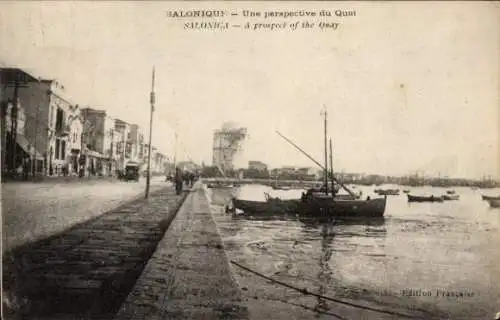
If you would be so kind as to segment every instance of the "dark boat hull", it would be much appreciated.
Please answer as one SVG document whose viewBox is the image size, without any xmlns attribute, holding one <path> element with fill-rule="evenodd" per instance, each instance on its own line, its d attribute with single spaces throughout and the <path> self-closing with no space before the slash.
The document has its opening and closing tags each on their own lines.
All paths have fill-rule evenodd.
<svg viewBox="0 0 500 320">
<path fill-rule="evenodd" d="M 258 201 L 244 200 L 233 198 L 232 201 L 234 208 L 241 210 L 245 213 L 258 214 L 266 214 L 289 213 L 293 213 L 297 212 L 300 200 L 283 200 L 274 198 L 266 201 Z"/>
<path fill-rule="evenodd" d="M 307 216 L 330 217 L 383 217 L 386 205 L 386 198 L 379 198 L 367 200 L 351 199 L 327 198 L 311 197 L 303 200 L 298 199 L 284 200 L 274 198 L 270 199 L 265 202 L 257 201 L 242 200 L 234 198 L 232 199 L 233 207 L 242 211 L 248 214 L 267 214 L 290 213 Z"/>
<path fill-rule="evenodd" d="M 455 201 L 460 199 L 459 195 L 453 194 L 454 195 L 450 194 L 446 194 L 448 195 L 443 195 L 443 200 L 448 201 Z"/>
<path fill-rule="evenodd" d="M 495 208 L 500 208 L 500 199 L 489 199 L 491 200 L 487 200 L 490 206 L 490 207 Z"/>
<path fill-rule="evenodd" d="M 377 194 L 382 196 L 389 195 L 399 195 L 400 191 L 399 189 L 390 189 L 386 190 L 382 189 L 377 189 L 373 191 L 375 192 L 373 193 L 377 193 Z"/>
<path fill-rule="evenodd" d="M 422 196 L 413 196 L 409 194 L 407 195 L 408 199 L 408 202 L 442 202 L 444 201 L 443 197 L 439 196 L 439 197 L 432 196 L 428 197 Z"/>
<path fill-rule="evenodd" d="M 488 200 L 486 201 L 493 200 L 500 200 L 500 196 L 490 196 L 482 195 L 482 200 Z"/>
<path fill-rule="evenodd" d="M 330 198 L 320 199 L 322 198 L 315 198 L 311 199 L 307 199 L 299 204 L 299 209 L 301 213 L 308 216 L 335 217 L 383 217 L 386 205 L 386 198 L 379 198 L 367 200 L 356 200 L 348 199 L 344 200 L 338 199 L 333 200 Z"/>
</svg>

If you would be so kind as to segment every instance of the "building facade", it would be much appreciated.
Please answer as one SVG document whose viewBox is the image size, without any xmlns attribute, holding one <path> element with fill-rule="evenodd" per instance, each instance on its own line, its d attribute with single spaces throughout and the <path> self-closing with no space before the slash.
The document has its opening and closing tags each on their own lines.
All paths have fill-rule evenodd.
<svg viewBox="0 0 500 320">
<path fill-rule="evenodd" d="M 90 174 L 104 175 L 108 176 L 113 174 L 115 170 L 117 160 L 113 150 L 114 145 L 115 125 L 114 119 L 108 116 L 105 111 L 91 108 L 85 108 L 81 110 L 84 120 L 84 134 L 82 138 L 82 143 L 84 146 L 84 153 L 86 160 L 81 162 L 85 167 L 86 171 Z"/>
<path fill-rule="evenodd" d="M 130 137 L 129 141 L 130 145 L 130 151 L 131 149 L 130 156 L 131 160 L 138 163 L 142 166 L 145 162 L 144 151 L 144 134 L 142 130 L 139 126 L 135 124 L 130 124 Z"/>
<path fill-rule="evenodd" d="M 131 143 L 130 124 L 124 121 L 119 119 L 115 119 L 115 134 L 116 150 L 117 162 L 116 169 L 123 171 L 126 165 L 131 159 Z"/>
<path fill-rule="evenodd" d="M 248 169 L 252 170 L 263 171 L 267 171 L 268 166 L 264 163 L 260 161 L 249 161 L 248 164 Z"/>
<path fill-rule="evenodd" d="M 79 147 L 78 143 L 72 144 L 72 136 L 81 134 L 81 119 L 78 113 L 78 108 L 71 103 L 67 97 L 64 86 L 55 80 L 44 80 L 36 78 L 21 69 L 11 68 L 2 68 L 2 77 L 5 89 L 4 96 L 7 100 L 7 107 L 10 101 L 17 101 L 17 106 L 23 106 L 25 119 L 24 133 L 15 134 L 16 145 L 14 151 L 20 147 L 24 153 L 33 155 L 33 159 L 37 159 L 33 167 L 38 174 L 59 175 L 67 174 L 72 172 L 68 162 L 73 154 L 72 150 L 78 153 Z M 17 151 L 15 155 L 11 155 L 11 166 L 19 166 L 22 161 Z M 16 121 L 12 122 L 11 129 L 18 126 Z"/>
</svg>

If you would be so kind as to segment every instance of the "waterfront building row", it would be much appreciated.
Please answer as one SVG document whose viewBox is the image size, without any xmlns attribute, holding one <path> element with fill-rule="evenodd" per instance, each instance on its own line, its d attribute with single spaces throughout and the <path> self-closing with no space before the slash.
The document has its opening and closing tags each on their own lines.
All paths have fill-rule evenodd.
<svg viewBox="0 0 500 320">
<path fill-rule="evenodd" d="M 71 101 L 64 87 L 58 81 L 37 78 L 25 70 L 17 68 L 0 68 L 0 79 L 1 137 L 1 160 L 2 174 L 32 174 L 52 176 L 65 175 L 113 175 L 124 169 L 128 163 L 134 162 L 140 165 L 142 170 L 146 170 L 149 147 L 144 138 L 144 131 L 138 125 L 110 117 L 105 110 L 82 106 Z M 164 174 L 168 158 L 156 148 L 152 146 L 151 172 Z"/>
</svg>

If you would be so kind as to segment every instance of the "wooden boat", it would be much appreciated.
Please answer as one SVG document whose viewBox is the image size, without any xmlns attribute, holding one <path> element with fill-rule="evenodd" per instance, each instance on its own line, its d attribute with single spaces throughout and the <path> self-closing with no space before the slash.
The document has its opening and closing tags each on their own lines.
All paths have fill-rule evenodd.
<svg viewBox="0 0 500 320">
<path fill-rule="evenodd" d="M 408 201 L 409 202 L 443 202 L 444 200 L 442 196 L 437 196 L 437 197 L 433 195 L 431 196 L 415 196 L 408 194 L 407 193 Z"/>
<path fill-rule="evenodd" d="M 383 196 L 386 195 L 399 195 L 400 190 L 398 189 L 375 189 L 374 192 L 378 194 Z"/>
<path fill-rule="evenodd" d="M 225 189 L 230 189 L 234 187 L 234 185 L 229 183 L 216 182 L 214 183 L 209 183 L 207 184 L 207 188 Z"/>
<path fill-rule="evenodd" d="M 290 190 L 291 188 L 287 186 L 280 186 L 274 185 L 273 184 L 272 189 L 277 190 Z"/>
<path fill-rule="evenodd" d="M 448 190 L 447 189 L 446 194 L 451 195 L 456 194 L 456 191 L 454 190 Z"/>
<path fill-rule="evenodd" d="M 325 146 L 325 161 L 324 166 L 315 160 L 299 147 L 287 138 L 280 134 L 283 138 L 314 162 L 324 171 L 324 189 L 311 189 L 303 195 L 298 207 L 298 213 L 304 215 L 310 216 L 331 217 L 383 217 L 385 210 L 387 197 L 372 199 L 368 198 L 364 200 L 350 190 L 343 184 L 335 178 L 333 168 L 333 163 L 332 140 L 330 138 L 330 172 L 328 169 L 327 154 L 327 111 L 324 112 Z M 339 198 L 337 190 L 340 190 L 341 186 L 349 195 L 349 197 L 343 198 Z"/>
<path fill-rule="evenodd" d="M 486 201 L 493 200 L 500 200 L 500 196 L 492 196 L 482 195 L 482 200 L 488 200 Z"/>
<path fill-rule="evenodd" d="M 260 201 L 244 200 L 233 197 L 232 199 L 232 204 L 233 208 L 241 210 L 245 213 L 250 214 L 267 214 L 290 213 L 294 213 L 298 211 L 298 205 L 301 201 L 297 199 L 284 200 L 277 198 L 269 198 L 265 201 Z M 230 211 L 226 209 L 227 213 Z"/>
<path fill-rule="evenodd" d="M 404 192 L 403 193 L 407 194 L 410 193 L 410 190 L 406 189 L 402 191 Z"/>
<path fill-rule="evenodd" d="M 298 205 L 300 213 L 310 216 L 352 217 L 383 217 L 386 205 L 386 197 L 373 199 L 367 198 L 366 200 L 349 198 L 343 199 L 329 195 L 321 194 L 312 194 L 305 197 L 302 202 Z"/>
<path fill-rule="evenodd" d="M 498 199 L 491 199 L 489 200 L 488 200 L 490 207 L 495 208 L 500 208 L 500 200 Z"/>
<path fill-rule="evenodd" d="M 461 197 L 457 194 L 446 194 L 442 196 L 443 200 L 448 201 L 455 200 L 459 200 L 460 198 Z"/>
</svg>

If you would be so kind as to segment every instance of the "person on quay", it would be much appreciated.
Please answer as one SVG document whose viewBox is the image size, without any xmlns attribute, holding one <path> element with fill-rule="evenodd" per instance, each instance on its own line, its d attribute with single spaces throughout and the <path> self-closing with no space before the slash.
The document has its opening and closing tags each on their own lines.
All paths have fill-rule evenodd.
<svg viewBox="0 0 500 320">
<path fill-rule="evenodd" d="M 183 186 L 183 176 L 181 170 L 177 166 L 175 176 L 176 194 L 179 195 L 181 194 Z"/>
</svg>

